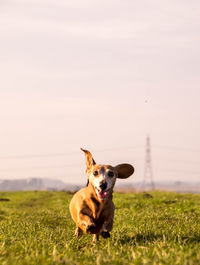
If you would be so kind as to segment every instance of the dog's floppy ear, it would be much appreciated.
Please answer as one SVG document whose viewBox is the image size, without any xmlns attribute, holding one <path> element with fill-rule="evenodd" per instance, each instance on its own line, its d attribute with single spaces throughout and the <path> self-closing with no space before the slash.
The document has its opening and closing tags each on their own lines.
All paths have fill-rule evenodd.
<svg viewBox="0 0 200 265">
<path fill-rule="evenodd" d="M 92 167 L 92 166 L 96 164 L 96 163 L 93 158 L 91 154 L 88 150 L 85 150 L 81 148 L 81 150 L 85 153 L 86 163 L 86 172 L 88 172 Z"/>
<path fill-rule="evenodd" d="M 118 175 L 117 178 L 123 179 L 127 178 L 133 174 L 134 172 L 134 167 L 132 165 L 128 164 L 120 164 L 118 165 L 113 168 L 117 171 Z"/>
</svg>

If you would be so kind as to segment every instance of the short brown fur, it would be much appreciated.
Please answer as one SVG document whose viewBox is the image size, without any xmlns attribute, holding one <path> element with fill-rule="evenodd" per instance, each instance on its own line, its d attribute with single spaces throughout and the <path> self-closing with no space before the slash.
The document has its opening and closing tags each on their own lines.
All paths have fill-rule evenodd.
<svg viewBox="0 0 200 265">
<path fill-rule="evenodd" d="M 82 149 L 84 151 L 86 159 L 86 171 L 88 175 L 88 186 L 78 191 L 73 197 L 70 203 L 70 212 L 73 219 L 76 224 L 76 231 L 75 233 L 76 237 L 80 237 L 83 232 L 90 234 L 94 234 L 93 241 L 94 243 L 99 239 L 99 235 L 105 238 L 110 237 L 110 231 L 112 230 L 113 224 L 115 206 L 112 200 L 113 196 L 113 190 L 116 178 L 126 178 L 133 174 L 134 169 L 131 165 L 127 164 L 122 164 L 115 167 L 108 165 L 96 165 L 96 164 L 90 152 Z M 109 189 L 105 192 L 106 198 L 101 199 L 98 195 L 98 191 L 101 195 L 102 191 L 99 192 L 95 185 L 101 184 L 106 182 L 106 179 L 109 184 Z M 114 172 L 113 173 L 113 177 L 109 178 L 106 174 L 110 171 Z M 96 170 L 98 172 L 98 176 L 94 176 L 93 174 Z"/>
</svg>

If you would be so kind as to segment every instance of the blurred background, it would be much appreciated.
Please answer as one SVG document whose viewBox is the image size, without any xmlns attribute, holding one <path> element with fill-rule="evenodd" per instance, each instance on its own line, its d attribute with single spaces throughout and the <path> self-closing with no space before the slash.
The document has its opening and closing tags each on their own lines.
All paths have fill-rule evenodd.
<svg viewBox="0 0 200 265">
<path fill-rule="evenodd" d="M 195 183 L 200 180 L 200 15 L 200 1 L 170 0 L 165 2 L 156 0 L 131 1 L 105 0 L 76 0 L 72 1 L 62 0 L 0 0 L 0 144 L 0 179 L 49 178 L 79 185 L 86 184 L 84 156 L 79 147 L 90 150 L 98 163 L 115 165 L 124 162 L 132 163 L 136 170 L 135 175 L 126 181 L 126 183 L 137 183 L 143 180 L 145 161 L 145 147 L 147 134 L 151 140 L 151 154 L 154 182 L 180 182 Z"/>
</svg>

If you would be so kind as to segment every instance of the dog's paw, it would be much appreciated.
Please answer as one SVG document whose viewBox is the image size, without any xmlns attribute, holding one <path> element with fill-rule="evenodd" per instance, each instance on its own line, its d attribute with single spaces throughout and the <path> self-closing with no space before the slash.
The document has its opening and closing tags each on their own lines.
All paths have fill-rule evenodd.
<svg viewBox="0 0 200 265">
<path fill-rule="evenodd" d="M 86 233 L 93 234 L 94 234 L 96 229 L 96 225 L 94 224 L 90 224 L 92 225 L 88 225 L 86 228 Z"/>
<path fill-rule="evenodd" d="M 101 236 L 104 238 L 109 238 L 110 237 L 110 233 L 106 230 L 105 230 L 101 232 Z"/>
</svg>

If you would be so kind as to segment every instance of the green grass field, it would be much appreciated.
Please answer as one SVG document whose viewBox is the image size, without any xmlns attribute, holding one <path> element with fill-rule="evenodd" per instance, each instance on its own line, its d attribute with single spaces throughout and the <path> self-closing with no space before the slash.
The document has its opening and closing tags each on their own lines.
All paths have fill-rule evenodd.
<svg viewBox="0 0 200 265">
<path fill-rule="evenodd" d="M 113 230 L 109 239 L 101 239 L 96 245 L 92 244 L 92 235 L 85 235 L 79 240 L 75 239 L 74 234 L 75 226 L 70 216 L 68 206 L 72 195 L 65 192 L 43 192 L 16 192 L 0 193 L 0 264 L 40 264 L 79 264 L 83 265 L 96 264 L 98 265 L 103 264 L 173 264 L 200 264 L 200 195 L 168 193 L 166 192 L 153 192 L 149 194 L 139 193 L 132 193 L 128 194 L 114 193 L 114 199 L 116 210 Z"/>
</svg>

